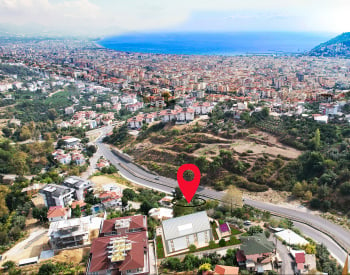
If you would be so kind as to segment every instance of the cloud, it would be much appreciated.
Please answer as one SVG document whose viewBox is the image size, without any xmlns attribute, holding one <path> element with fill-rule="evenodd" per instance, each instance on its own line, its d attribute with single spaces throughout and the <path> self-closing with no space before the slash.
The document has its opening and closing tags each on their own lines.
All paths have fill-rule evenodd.
<svg viewBox="0 0 350 275">
<path fill-rule="evenodd" d="M 110 0 L 0 0 L 0 24 L 5 25 L 17 26 L 20 30 L 31 30 L 35 32 L 43 32 L 55 34 L 77 34 L 95 36 L 100 36 L 135 31 L 150 31 L 175 29 L 179 26 L 186 26 L 190 29 L 200 29 L 200 24 L 192 24 L 195 18 L 198 22 L 205 21 L 205 17 L 201 18 L 193 16 L 199 14 L 217 14 L 219 19 L 233 20 L 246 23 L 245 25 L 252 29 L 262 26 L 267 29 L 274 28 L 275 20 L 284 20 L 287 27 L 291 28 L 295 26 L 305 30 L 322 30 L 327 31 L 332 30 L 337 31 L 350 29 L 350 19 L 345 12 L 350 9 L 350 1 L 344 0 L 287 0 L 283 1 L 277 0 L 214 0 Z"/>
</svg>

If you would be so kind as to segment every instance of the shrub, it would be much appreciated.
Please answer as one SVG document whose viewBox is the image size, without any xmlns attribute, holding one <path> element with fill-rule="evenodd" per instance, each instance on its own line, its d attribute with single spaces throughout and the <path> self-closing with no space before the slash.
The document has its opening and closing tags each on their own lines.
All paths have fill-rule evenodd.
<svg viewBox="0 0 350 275">
<path fill-rule="evenodd" d="M 344 183 L 340 186 L 340 191 L 342 195 L 350 195 L 350 183 L 349 181 Z"/>
<path fill-rule="evenodd" d="M 225 239 L 220 239 L 219 244 L 220 247 L 224 247 L 226 244 L 226 243 Z"/>
<path fill-rule="evenodd" d="M 187 248 L 189 248 L 189 252 L 192 253 L 196 252 L 197 249 L 195 245 L 193 244 L 192 244 Z"/>
<path fill-rule="evenodd" d="M 6 262 L 2 264 L 2 268 L 3 267 L 5 271 L 13 269 L 16 265 L 15 262 L 11 261 L 6 261 Z"/>
<path fill-rule="evenodd" d="M 252 226 L 248 229 L 247 234 L 251 236 L 257 234 L 257 233 L 261 233 L 263 232 L 263 228 L 261 226 L 257 225 L 258 226 Z"/>
<path fill-rule="evenodd" d="M 211 270 L 211 264 L 209 263 L 205 263 L 203 264 L 199 267 L 199 271 L 207 271 Z"/>
<path fill-rule="evenodd" d="M 230 245 L 235 245 L 241 243 L 240 240 L 239 240 L 234 236 L 232 236 L 234 235 L 230 236 L 230 239 L 228 243 Z"/>
<path fill-rule="evenodd" d="M 209 240 L 209 248 L 212 249 L 216 247 L 215 241 L 211 240 L 210 242 Z"/>
<path fill-rule="evenodd" d="M 54 274 L 56 270 L 56 266 L 54 264 L 50 263 L 46 263 L 41 266 L 39 270 L 38 275 L 47 275 Z"/>
</svg>

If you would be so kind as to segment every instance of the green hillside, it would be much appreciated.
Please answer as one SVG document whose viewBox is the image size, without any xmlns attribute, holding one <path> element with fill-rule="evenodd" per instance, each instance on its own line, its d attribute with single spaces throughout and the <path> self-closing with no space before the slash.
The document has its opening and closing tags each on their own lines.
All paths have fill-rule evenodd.
<svg viewBox="0 0 350 275">
<path fill-rule="evenodd" d="M 314 56 L 336 57 L 350 57 L 350 32 L 346 32 L 346 33 L 341 34 L 330 40 L 317 46 L 309 52 L 309 55 Z"/>
</svg>

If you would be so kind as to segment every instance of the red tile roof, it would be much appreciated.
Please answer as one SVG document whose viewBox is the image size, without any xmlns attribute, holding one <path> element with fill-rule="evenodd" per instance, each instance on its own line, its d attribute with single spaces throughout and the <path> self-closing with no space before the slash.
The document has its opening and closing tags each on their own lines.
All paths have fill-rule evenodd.
<svg viewBox="0 0 350 275">
<path fill-rule="evenodd" d="M 73 201 L 71 207 L 73 209 L 75 209 L 78 204 L 81 209 L 83 207 L 86 206 L 86 203 L 83 201 Z"/>
<path fill-rule="evenodd" d="M 295 256 L 295 261 L 297 264 L 301 263 L 305 263 L 305 254 L 303 253 L 296 253 Z"/>
<path fill-rule="evenodd" d="M 127 251 L 125 258 L 122 262 L 116 262 L 112 263 L 108 257 L 108 252 L 107 247 L 111 239 L 115 238 L 120 236 L 113 236 L 101 237 L 94 240 L 92 244 L 90 253 L 91 255 L 91 259 L 88 272 L 96 272 L 106 270 L 110 270 L 114 274 L 118 274 L 117 271 L 124 271 L 132 269 L 143 268 L 145 264 L 144 259 L 144 253 L 148 248 L 148 241 L 146 231 L 140 231 L 142 232 L 131 233 L 127 235 L 128 239 L 132 244 L 131 250 Z"/>
<path fill-rule="evenodd" d="M 238 275 L 239 273 L 239 267 L 228 266 L 220 265 L 216 265 L 214 272 L 214 274 L 223 275 Z"/>
<path fill-rule="evenodd" d="M 138 216 L 122 217 L 116 218 L 104 221 L 102 229 L 100 233 L 102 234 L 109 233 L 115 231 L 115 222 L 116 220 L 129 219 L 131 220 L 130 223 L 129 229 L 145 228 L 143 229 L 147 230 L 147 225 L 144 225 L 144 216 L 142 215 L 136 215 Z"/>
<path fill-rule="evenodd" d="M 61 217 L 66 215 L 66 209 L 61 206 L 54 206 L 50 207 L 47 213 L 47 218 Z"/>
</svg>

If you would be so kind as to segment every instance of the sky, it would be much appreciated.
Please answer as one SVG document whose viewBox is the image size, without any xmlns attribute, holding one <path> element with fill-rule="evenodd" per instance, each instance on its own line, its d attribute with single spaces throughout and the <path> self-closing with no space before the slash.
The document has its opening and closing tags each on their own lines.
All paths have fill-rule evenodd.
<svg viewBox="0 0 350 275">
<path fill-rule="evenodd" d="M 350 31 L 349 0 L 0 0 L 0 30 L 4 30 L 35 34 L 58 35 L 78 35 L 92 37 L 96 36 L 100 37 L 135 32 L 202 32 L 209 31 L 213 32 L 260 31 L 324 32 L 339 33 Z"/>
</svg>

